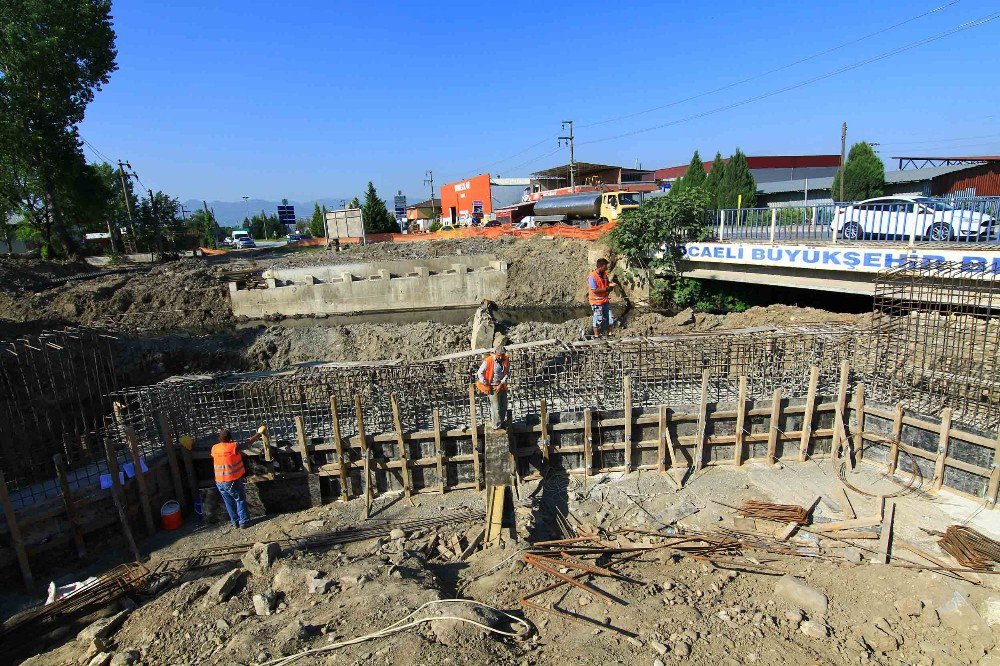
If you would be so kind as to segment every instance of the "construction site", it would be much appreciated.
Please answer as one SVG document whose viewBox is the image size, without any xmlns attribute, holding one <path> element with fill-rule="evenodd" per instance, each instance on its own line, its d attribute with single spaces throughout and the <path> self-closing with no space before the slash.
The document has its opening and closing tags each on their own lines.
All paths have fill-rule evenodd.
<svg viewBox="0 0 1000 666">
<path fill-rule="evenodd" d="M 536 236 L 528 238 L 481 238 L 213 256 L 107 269 L 26 259 L 0 260 L 0 501 L 0 566 L 5 578 L 0 649 L 5 664 L 519 664 L 595 663 L 654 664 L 998 664 L 1000 630 L 1000 275 L 988 267 L 948 263 L 900 266 L 877 274 L 874 299 L 812 293 L 817 303 L 762 305 L 731 314 L 647 310 L 640 290 L 618 292 L 611 302 L 620 323 L 605 337 L 590 339 L 587 275 L 610 249 L 599 240 Z M 213 474 L 212 449 L 225 427 L 239 443 L 260 437 L 242 452 L 250 524 L 231 528 Z M 492 428 L 488 402 L 475 386 L 483 356 L 505 344 L 510 373 L 503 427 Z"/>
</svg>

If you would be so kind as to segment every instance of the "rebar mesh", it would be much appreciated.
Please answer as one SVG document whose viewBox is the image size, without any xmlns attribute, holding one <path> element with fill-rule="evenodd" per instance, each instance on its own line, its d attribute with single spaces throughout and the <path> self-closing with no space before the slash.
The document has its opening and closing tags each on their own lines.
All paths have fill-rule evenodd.
<svg viewBox="0 0 1000 666">
<path fill-rule="evenodd" d="M 901 404 L 920 413 L 936 416 L 945 406 L 953 409 L 953 422 L 994 433 L 1000 425 L 1000 383 L 998 357 L 1000 353 L 1000 278 L 995 267 L 945 262 L 922 266 L 905 266 L 880 273 L 876 282 L 873 324 L 868 346 L 868 358 L 872 368 L 870 384 L 874 399 L 885 404 Z"/>
</svg>

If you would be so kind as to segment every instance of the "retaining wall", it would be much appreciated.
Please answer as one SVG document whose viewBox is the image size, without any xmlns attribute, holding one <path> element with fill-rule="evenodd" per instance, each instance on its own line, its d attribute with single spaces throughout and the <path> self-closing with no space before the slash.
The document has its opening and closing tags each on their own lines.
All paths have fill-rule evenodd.
<svg viewBox="0 0 1000 666">
<path fill-rule="evenodd" d="M 272 269 L 264 273 L 266 289 L 246 289 L 236 282 L 228 284 L 234 315 L 256 319 L 274 315 L 287 316 L 325 314 L 343 314 L 433 309 L 476 306 L 486 299 L 495 300 L 506 285 L 507 264 L 488 256 L 456 256 L 430 259 L 371 263 L 325 265 L 290 269 Z"/>
</svg>

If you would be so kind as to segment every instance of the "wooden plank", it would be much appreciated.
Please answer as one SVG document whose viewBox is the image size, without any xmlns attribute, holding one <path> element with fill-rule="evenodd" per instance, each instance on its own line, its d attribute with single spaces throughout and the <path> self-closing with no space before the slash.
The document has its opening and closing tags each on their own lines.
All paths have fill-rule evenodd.
<svg viewBox="0 0 1000 666">
<path fill-rule="evenodd" d="M 834 460 L 838 460 L 841 456 L 840 449 L 848 443 L 845 441 L 846 435 L 846 431 L 843 425 L 846 412 L 847 395 L 850 370 L 850 362 L 846 359 L 841 362 L 839 378 L 838 391 L 834 416 L 836 426 L 833 441 L 831 453 Z"/>
<path fill-rule="evenodd" d="M 658 408 L 658 428 L 657 451 L 657 470 L 661 473 L 666 472 L 666 465 L 665 461 L 666 457 L 666 411 L 667 407 L 661 404 Z"/>
<path fill-rule="evenodd" d="M 269 431 L 265 424 L 265 430 L 261 435 L 262 448 L 264 460 L 268 467 L 273 471 L 273 467 L 271 464 L 273 461 L 273 454 Z"/>
<path fill-rule="evenodd" d="M 633 408 L 631 383 L 629 374 L 623 374 L 624 413 L 624 442 L 625 446 L 624 459 L 624 472 L 628 473 L 632 471 L 632 436 Z"/>
<path fill-rule="evenodd" d="M 73 537 L 78 557 L 82 560 L 86 558 L 87 554 L 83 531 L 79 522 L 75 503 L 73 499 L 68 480 L 65 463 L 62 455 L 57 453 L 53 457 L 54 464 L 61 495 L 69 524 L 73 533 Z"/>
<path fill-rule="evenodd" d="M 854 407 L 857 424 L 855 432 L 853 436 L 853 444 L 855 456 L 859 461 L 863 459 L 864 448 L 863 437 L 865 417 L 865 384 L 860 382 L 856 384 L 854 391 Z M 849 461 L 849 465 L 853 470 L 853 461 Z"/>
<path fill-rule="evenodd" d="M 888 469 L 889 473 L 894 473 L 897 468 L 899 456 L 899 446 L 903 424 L 904 412 L 903 406 L 900 403 L 896 408 L 893 419 L 891 442 L 888 457 Z"/>
<path fill-rule="evenodd" d="M 583 437 L 584 449 L 584 471 L 585 477 L 589 476 L 593 467 L 592 452 L 593 445 L 592 436 L 592 413 L 590 408 L 584 408 L 584 433 Z"/>
<path fill-rule="evenodd" d="M 733 458 L 733 464 L 737 466 L 742 465 L 745 431 L 745 424 L 747 393 L 747 381 L 746 376 L 742 375 L 739 378 L 738 399 L 735 440 Z"/>
<path fill-rule="evenodd" d="M 17 516 L 10 498 L 4 474 L 0 469 L 0 503 L 2 503 L 11 541 L 26 589 L 32 591 L 34 587 L 34 581 Z"/>
<path fill-rule="evenodd" d="M 540 437 L 539 444 L 541 448 L 541 453 L 546 471 L 551 463 L 551 455 L 552 455 L 548 424 L 548 420 L 547 401 L 543 397 L 540 401 Z"/>
<path fill-rule="evenodd" d="M 111 479 L 111 495 L 117 511 L 122 530 L 135 561 L 140 561 L 140 555 L 134 539 L 127 515 L 127 509 L 120 479 L 120 471 L 117 459 L 110 438 L 104 438 L 105 454 Z"/>
<path fill-rule="evenodd" d="M 363 469 L 365 488 L 365 518 L 367 519 L 370 515 L 371 504 L 374 494 L 372 486 L 371 461 L 371 456 L 364 425 L 362 400 L 360 395 L 355 395 L 355 409 L 357 432 L 358 439 L 363 461 Z"/>
<path fill-rule="evenodd" d="M 152 509 L 147 484 L 146 475 L 141 468 L 141 460 L 136 433 L 131 425 L 125 425 L 124 429 L 136 480 L 144 519 L 148 534 L 152 536 L 156 531 L 156 525 L 153 519 Z"/>
<path fill-rule="evenodd" d="M 952 570 L 956 567 L 911 544 L 904 541 L 897 540 L 895 544 L 907 551 L 931 562 L 941 568 Z M 975 585 L 981 585 L 982 581 L 961 571 L 951 571 L 959 577 Z"/>
<path fill-rule="evenodd" d="M 468 387 L 470 411 L 470 428 L 471 432 L 475 487 L 477 491 L 482 490 L 481 471 L 481 464 L 479 450 L 479 426 L 476 405 L 475 387 L 472 383 Z"/>
<path fill-rule="evenodd" d="M 812 435 L 812 426 L 814 414 L 819 375 L 819 366 L 813 365 L 810 369 L 810 376 L 802 425 L 798 458 L 800 462 L 806 461 L 809 454 L 809 445 Z"/>
<path fill-rule="evenodd" d="M 435 438 L 434 438 L 436 458 L 437 470 L 439 481 L 439 492 L 443 495 L 446 491 L 446 474 L 444 458 L 444 448 L 441 435 L 440 417 L 438 408 L 434 408 L 432 412 L 432 418 Z"/>
<path fill-rule="evenodd" d="M 948 454 L 950 443 L 950 436 L 952 416 L 952 409 L 946 406 L 942 411 L 939 435 L 938 456 L 936 461 L 933 484 L 934 490 L 940 490 L 943 484 L 945 468 L 945 464 Z"/>
<path fill-rule="evenodd" d="M 839 503 L 841 504 L 841 514 L 845 516 L 847 520 L 856 518 L 856 513 L 853 508 L 851 501 L 844 487 L 840 486 L 837 491 Z"/>
<path fill-rule="evenodd" d="M 182 445 L 180 449 L 181 459 L 185 469 L 185 475 L 188 482 L 188 486 L 191 497 L 192 506 L 196 506 L 199 501 L 199 488 L 193 464 L 192 453 L 188 448 Z"/>
<path fill-rule="evenodd" d="M 409 499 L 412 495 L 411 469 L 409 470 L 407 445 L 405 441 L 402 428 L 401 419 L 397 396 L 391 393 L 390 400 L 398 452 L 401 465 L 401 479 L 405 497 Z"/>
<path fill-rule="evenodd" d="M 817 523 L 810 526 L 810 529 L 818 531 L 826 531 L 845 530 L 877 526 L 884 521 L 884 517 L 873 516 L 875 517 L 868 517 L 822 523 Z"/>
<path fill-rule="evenodd" d="M 781 417 L 781 410 L 783 398 L 781 388 L 776 388 L 773 393 L 769 425 L 767 452 L 767 459 L 769 463 L 773 465 L 776 461 L 776 448 L 779 435 L 779 428 L 778 424 Z"/>
<path fill-rule="evenodd" d="M 186 509 L 188 505 L 185 496 L 183 488 L 183 482 L 177 457 L 175 435 L 172 424 L 166 413 L 160 413 L 158 417 L 163 444 L 167 459 L 173 488 L 176 499 L 181 506 Z"/>
<path fill-rule="evenodd" d="M 888 564 L 891 556 L 891 551 L 892 533 L 894 521 L 895 507 L 895 501 L 889 500 L 887 503 L 883 518 L 879 541 L 879 559 L 884 564 Z"/>
<path fill-rule="evenodd" d="M 695 471 L 701 470 L 704 466 L 704 451 L 707 427 L 708 392 L 710 373 L 709 369 L 704 369 L 702 373 L 700 399 L 698 417 L 698 431 L 695 455 Z"/>
<path fill-rule="evenodd" d="M 341 492 L 341 497 L 344 501 L 348 500 L 350 495 L 349 486 L 349 479 L 347 471 L 348 462 L 345 458 L 343 444 L 341 429 L 339 423 L 338 406 L 336 396 L 330 395 L 330 401 L 331 423 L 332 434 L 337 458 L 339 465 L 339 481 Z"/>
<path fill-rule="evenodd" d="M 666 445 L 666 449 L 671 469 L 678 468 L 682 468 L 686 469 L 687 465 L 681 461 L 675 449 L 672 435 L 671 435 L 669 427 L 668 418 L 664 423 L 664 440 Z M 680 480 L 677 481 L 680 485 Z"/>
<path fill-rule="evenodd" d="M 1000 492 L 1000 432 L 998 432 L 995 440 L 991 474 L 986 497 L 987 501 L 990 506 L 995 506 L 998 502 L 998 492 Z"/>
<path fill-rule="evenodd" d="M 305 428 L 303 416 L 295 416 L 294 421 L 296 433 L 297 446 L 302 460 L 303 467 L 308 474 L 314 471 L 312 462 L 305 435 Z"/>
<path fill-rule="evenodd" d="M 794 522 L 789 522 L 777 532 L 775 536 L 778 540 L 783 541 L 787 540 L 799 527 L 798 523 Z"/>
<path fill-rule="evenodd" d="M 488 489 L 487 496 L 487 505 L 486 526 L 484 539 L 486 543 L 492 543 L 498 541 L 501 535 L 503 515 L 507 489 L 506 485 L 493 485 Z"/>
</svg>

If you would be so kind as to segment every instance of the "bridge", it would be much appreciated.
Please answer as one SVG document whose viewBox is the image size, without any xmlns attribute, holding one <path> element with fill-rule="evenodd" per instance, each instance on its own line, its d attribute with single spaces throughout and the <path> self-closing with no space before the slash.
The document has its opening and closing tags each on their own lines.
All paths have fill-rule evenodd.
<svg viewBox="0 0 1000 666">
<path fill-rule="evenodd" d="M 972 270 L 1000 273 L 1000 198 L 982 197 L 955 201 L 925 198 L 901 198 L 879 204 L 841 204 L 776 208 L 725 209 L 716 211 L 708 238 L 684 243 L 680 265 L 686 277 L 867 295 L 873 294 L 877 272 L 902 266 L 925 267 L 941 263 L 956 263 Z"/>
</svg>

